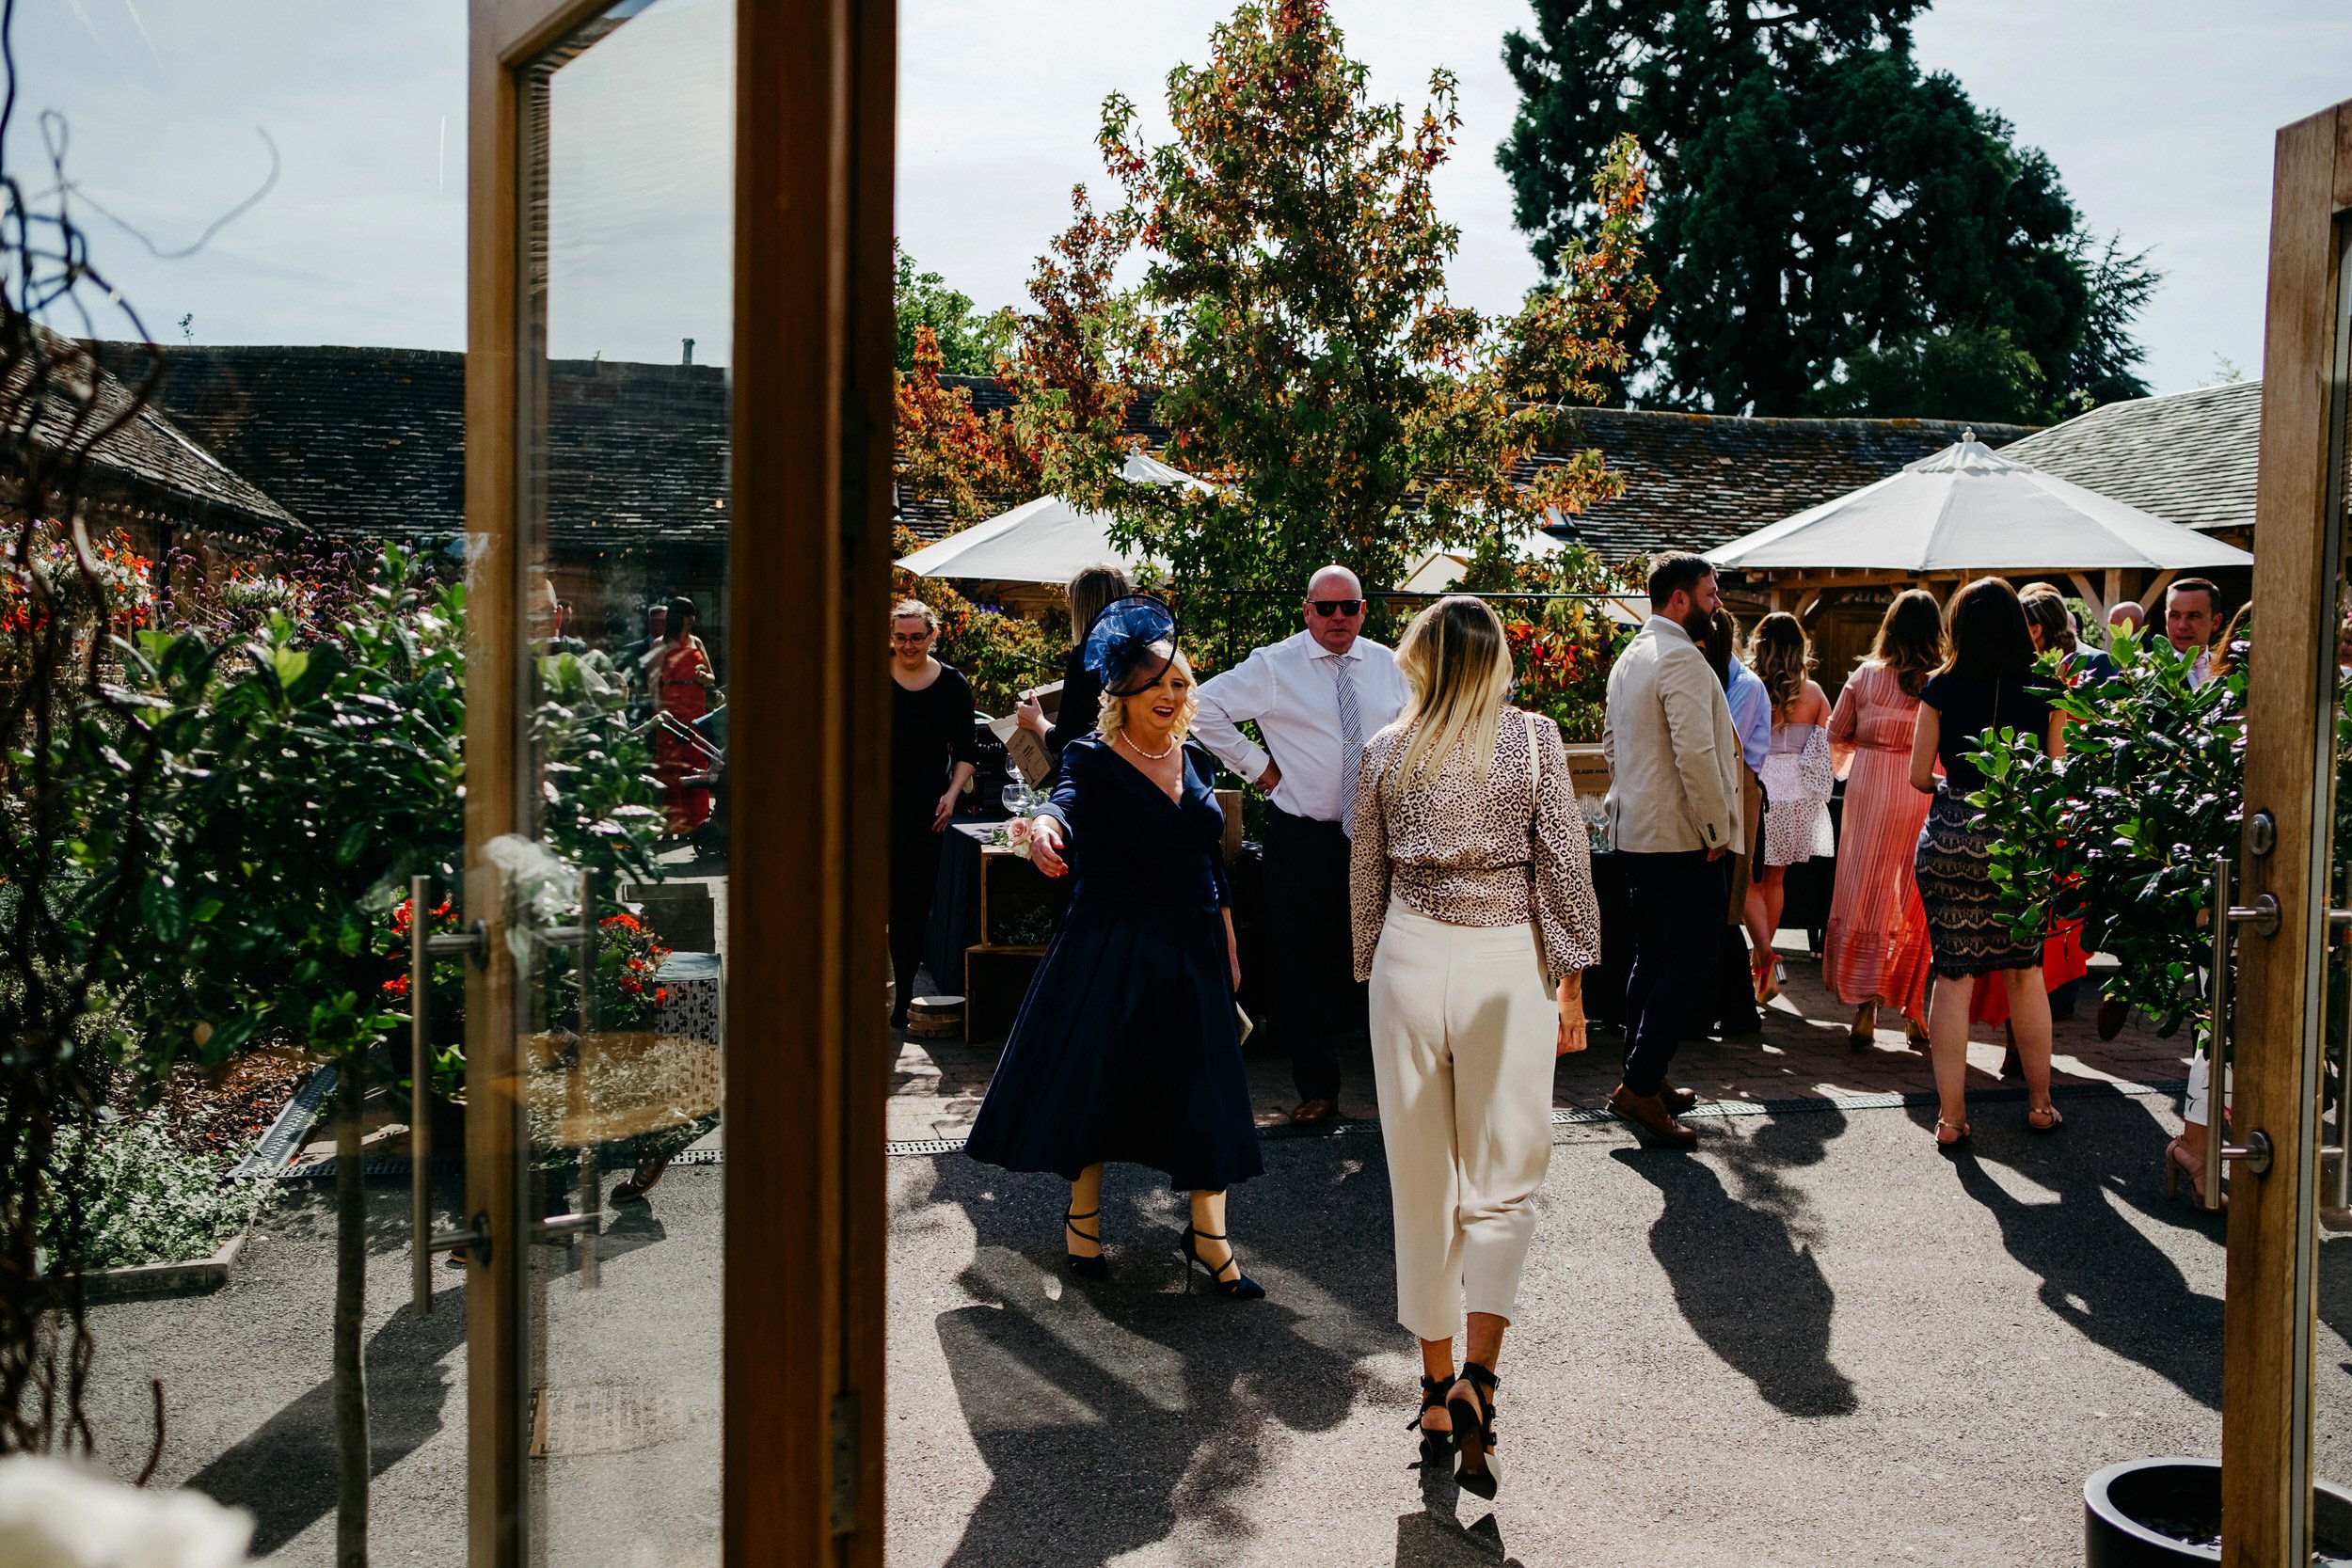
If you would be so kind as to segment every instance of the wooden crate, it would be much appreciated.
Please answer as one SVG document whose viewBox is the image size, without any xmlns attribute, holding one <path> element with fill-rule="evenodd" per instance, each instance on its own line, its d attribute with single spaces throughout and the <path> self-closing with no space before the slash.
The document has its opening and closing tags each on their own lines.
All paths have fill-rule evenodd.
<svg viewBox="0 0 2352 1568">
<path fill-rule="evenodd" d="M 1578 798 L 1605 798 L 1611 785 L 1611 771 L 1598 743 L 1572 743 L 1565 746 L 1571 781 Z"/>
<path fill-rule="evenodd" d="M 994 945 L 983 943 L 968 947 L 965 954 L 965 1039 L 974 1043 L 1001 1040 L 1008 1035 L 1044 953 L 1044 945 Z"/>
<path fill-rule="evenodd" d="M 1069 897 L 1068 879 L 1057 880 L 1046 878 L 1032 863 L 1004 847 L 984 845 L 981 851 L 979 906 L 979 946 L 986 948 L 1011 948 L 1042 943 L 1026 943 L 1013 940 L 1012 924 L 1041 911 L 1057 915 Z"/>
</svg>

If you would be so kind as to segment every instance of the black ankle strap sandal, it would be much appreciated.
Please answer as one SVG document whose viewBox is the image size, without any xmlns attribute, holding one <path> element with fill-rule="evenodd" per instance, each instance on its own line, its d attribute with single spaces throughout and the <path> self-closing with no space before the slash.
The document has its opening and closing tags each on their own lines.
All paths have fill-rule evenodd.
<svg viewBox="0 0 2352 1568">
<path fill-rule="evenodd" d="M 1448 1397 L 1447 1405 L 1454 1428 L 1453 1438 L 1458 1464 L 1455 1480 L 1463 1489 L 1482 1498 L 1492 1499 L 1499 1489 L 1499 1481 L 1487 1460 L 1495 1445 L 1493 1393 L 1500 1382 L 1495 1373 L 1481 1363 L 1466 1362 L 1458 1381 L 1470 1383 L 1473 1398 Z"/>
<path fill-rule="evenodd" d="M 1097 1219 L 1100 1213 L 1099 1210 L 1082 1213 L 1067 1212 L 1065 1218 L 1066 1229 L 1072 1234 L 1095 1243 L 1098 1248 L 1097 1254 L 1089 1257 L 1065 1251 L 1066 1265 L 1071 1273 L 1081 1277 L 1102 1280 L 1109 1278 L 1107 1259 L 1101 1250 L 1100 1225 L 1095 1235 L 1079 1229 L 1075 1222 L 1082 1219 Z"/>
</svg>

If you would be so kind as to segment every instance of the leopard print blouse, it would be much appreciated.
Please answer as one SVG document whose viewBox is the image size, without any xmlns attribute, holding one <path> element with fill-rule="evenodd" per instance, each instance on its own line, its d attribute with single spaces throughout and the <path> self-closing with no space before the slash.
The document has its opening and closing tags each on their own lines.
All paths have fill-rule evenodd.
<svg viewBox="0 0 2352 1568">
<path fill-rule="evenodd" d="M 1373 736 L 1361 758 L 1352 830 L 1351 908 L 1356 977 L 1368 980 L 1387 909 L 1393 896 L 1420 914 L 1455 926 L 1490 927 L 1534 923 L 1553 982 L 1599 961 L 1601 924 L 1592 878 L 1587 830 L 1577 807 L 1563 742 L 1553 721 L 1505 709 L 1498 729 L 1495 756 L 1482 785 L 1458 752 L 1434 776 L 1406 784 L 1395 771 L 1409 731 L 1402 719 Z M 1539 761 L 1534 781 L 1530 778 L 1531 739 Z"/>
</svg>

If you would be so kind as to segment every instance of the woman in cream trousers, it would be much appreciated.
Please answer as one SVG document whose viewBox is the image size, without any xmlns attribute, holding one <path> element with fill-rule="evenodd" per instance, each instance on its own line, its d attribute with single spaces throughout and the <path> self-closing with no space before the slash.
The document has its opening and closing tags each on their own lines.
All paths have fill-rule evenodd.
<svg viewBox="0 0 2352 1568">
<path fill-rule="evenodd" d="M 1454 594 L 1424 610 L 1410 625 L 1396 655 L 1412 694 L 1403 716 L 1366 744 L 1355 790 L 1351 883 L 1356 972 L 1368 980 L 1378 1103 L 1391 1181 L 1400 1322 L 1422 1341 L 1424 1445 L 1453 1444 L 1464 1489 L 1491 1497 L 1495 1368 L 1503 1330 L 1512 1317 L 1549 1151 L 1554 1055 L 1584 1047 L 1581 972 L 1599 958 L 1599 927 L 1585 827 L 1577 810 L 1562 741 L 1552 721 L 1504 706 L 1513 671 L 1502 623 L 1481 599 Z M 1466 1361 L 1456 1375 L 1453 1341 L 1467 1310 Z"/>
</svg>

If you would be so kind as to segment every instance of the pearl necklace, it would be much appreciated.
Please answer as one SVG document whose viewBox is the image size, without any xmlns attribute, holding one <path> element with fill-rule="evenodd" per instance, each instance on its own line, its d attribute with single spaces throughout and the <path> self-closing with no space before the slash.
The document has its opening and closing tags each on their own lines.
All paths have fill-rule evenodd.
<svg viewBox="0 0 2352 1568">
<path fill-rule="evenodd" d="M 1178 743 L 1172 736 L 1167 748 L 1156 753 L 1145 751 L 1130 737 L 1122 733 L 1120 738 L 1140 756 L 1154 761 L 1164 760 L 1171 754 Z"/>
</svg>

